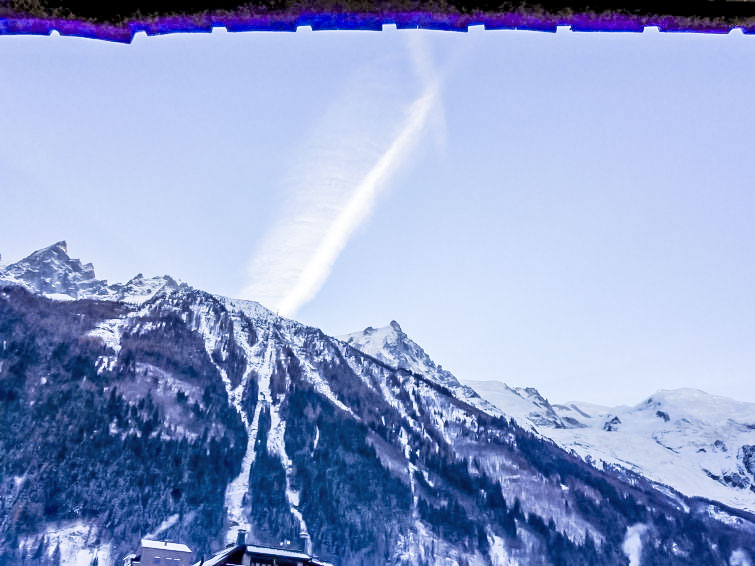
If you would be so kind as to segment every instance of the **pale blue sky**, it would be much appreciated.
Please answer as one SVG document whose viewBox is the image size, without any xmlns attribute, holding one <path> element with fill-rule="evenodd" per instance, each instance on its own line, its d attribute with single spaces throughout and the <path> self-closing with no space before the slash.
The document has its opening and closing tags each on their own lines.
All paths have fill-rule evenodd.
<svg viewBox="0 0 755 566">
<path fill-rule="evenodd" d="M 3 116 L 0 144 L 0 252 L 6 262 L 64 238 L 72 255 L 94 263 L 98 276 L 112 280 L 167 273 L 213 292 L 236 296 L 265 281 L 285 290 L 359 185 L 404 134 L 393 159 L 331 252 L 336 262 L 292 317 L 336 335 L 396 320 L 434 359 L 463 379 L 500 379 L 512 385 L 533 385 L 551 400 L 633 404 L 660 388 L 691 387 L 755 402 L 755 196 L 750 171 L 755 151 L 755 37 L 687 34 L 548 33 L 499 31 L 460 33 L 392 30 L 382 32 L 212 33 L 136 38 L 131 46 L 61 37 L 0 37 L 0 106 Z"/>
</svg>

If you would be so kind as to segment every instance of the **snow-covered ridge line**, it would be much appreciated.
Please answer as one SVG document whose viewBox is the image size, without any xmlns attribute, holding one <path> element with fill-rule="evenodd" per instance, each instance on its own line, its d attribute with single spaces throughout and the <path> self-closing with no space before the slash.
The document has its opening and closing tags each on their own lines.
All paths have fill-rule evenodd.
<svg viewBox="0 0 755 566">
<path fill-rule="evenodd" d="M 617 465 L 647 478 L 659 485 L 668 486 L 687 496 L 717 501 L 737 509 L 755 512 L 755 403 L 741 402 L 691 389 L 660 390 L 635 406 L 604 407 L 592 404 L 574 402 L 561 405 L 551 405 L 538 394 L 524 394 L 524 390 L 514 389 L 498 382 L 469 382 L 475 389 L 522 425 L 534 428 L 566 450 L 574 453 L 599 468 L 604 464 Z"/>
</svg>

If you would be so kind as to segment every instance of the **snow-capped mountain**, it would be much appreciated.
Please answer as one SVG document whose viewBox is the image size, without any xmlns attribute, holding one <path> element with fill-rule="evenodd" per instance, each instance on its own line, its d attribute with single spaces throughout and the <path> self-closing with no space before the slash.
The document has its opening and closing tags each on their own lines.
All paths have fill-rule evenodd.
<svg viewBox="0 0 755 566">
<path fill-rule="evenodd" d="M 338 339 L 358 350 L 390 366 L 407 371 L 413 374 L 422 376 L 449 390 L 454 396 L 491 415 L 505 418 L 509 415 L 478 395 L 472 388 L 459 382 L 453 374 L 434 362 L 424 350 L 404 333 L 397 321 L 393 320 L 388 326 L 381 328 L 368 327 L 362 331 L 339 336 Z"/>
<path fill-rule="evenodd" d="M 712 499 L 743 510 L 755 512 L 755 403 L 740 402 L 690 389 L 658 392 L 634 407 L 607 407 L 575 402 L 553 406 L 534 388 L 511 387 L 499 381 L 468 381 L 464 383 L 504 414 L 514 419 L 521 426 L 554 440 L 562 447 L 599 466 L 604 463 L 621 466 L 690 496 Z M 396 321 L 383 328 L 368 328 L 339 338 L 381 361 L 434 377 L 440 383 L 456 389 L 462 387 L 454 376 L 434 363 L 425 352 L 404 333 Z"/>
<path fill-rule="evenodd" d="M 691 389 L 659 391 L 635 406 L 606 407 L 576 402 L 551 406 L 547 401 L 527 406 L 519 392 L 499 382 L 470 382 L 473 388 L 503 411 L 514 416 L 524 426 L 530 425 L 568 450 L 572 450 L 586 460 L 620 465 L 662 484 L 666 484 L 689 496 L 697 496 L 717 500 L 733 507 L 755 512 L 755 403 L 741 402 Z"/>
<path fill-rule="evenodd" d="M 343 566 L 626 565 L 629 549 L 649 564 L 712 566 L 755 554 L 755 516 L 660 488 L 633 472 L 617 467 L 595 468 L 542 436 L 523 429 L 436 364 L 395 325 L 338 339 L 275 314 L 256 303 L 217 296 L 165 278 L 111 285 L 95 279 L 93 268 L 69 257 L 65 246 L 56 244 L 0 271 L 0 546 L 0 564 L 74 564 L 111 566 L 146 533 L 187 543 L 202 557 L 223 546 L 241 527 L 258 543 L 296 544 L 302 534 L 310 539 L 314 552 Z M 542 398 L 524 389 L 533 405 Z"/>
<path fill-rule="evenodd" d="M 33 293 L 40 294 L 52 299 L 63 300 L 92 299 L 138 303 L 145 302 L 161 291 L 168 292 L 177 288 L 178 283 L 168 276 L 145 278 L 140 273 L 125 284 L 108 285 L 107 281 L 96 279 L 92 263 L 83 264 L 79 259 L 71 259 L 67 253 L 67 242 L 61 241 L 37 251 L 18 262 L 8 266 L 0 266 L 0 281 L 22 285 Z"/>
<path fill-rule="evenodd" d="M 398 323 L 394 320 L 386 327 L 377 329 L 369 327 L 362 331 L 337 337 L 343 341 L 366 354 L 370 355 L 391 366 L 424 375 L 431 378 L 441 385 L 454 386 L 459 385 L 457 379 L 449 372 L 438 365 L 426 354 L 424 350 L 405 334 Z"/>
<path fill-rule="evenodd" d="M 585 424 L 584 428 L 556 431 L 551 434 L 552 439 L 584 456 L 624 465 L 654 480 L 671 486 L 683 493 L 717 500 L 755 513 L 755 403 L 740 402 L 690 389 L 659 391 L 635 407 L 618 407 L 600 411 L 599 407 L 575 404 L 555 408 L 562 416 L 569 415 Z"/>
</svg>

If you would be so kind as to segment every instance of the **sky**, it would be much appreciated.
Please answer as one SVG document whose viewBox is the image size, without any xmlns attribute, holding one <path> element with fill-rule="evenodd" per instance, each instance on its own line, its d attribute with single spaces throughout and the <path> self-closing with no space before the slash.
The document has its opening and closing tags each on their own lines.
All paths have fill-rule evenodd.
<svg viewBox="0 0 755 566">
<path fill-rule="evenodd" d="M 214 293 L 257 300 L 278 312 L 337 335 L 395 321 L 437 361 L 462 380 L 500 380 L 514 386 L 535 386 L 552 402 L 578 400 L 611 405 L 637 403 L 657 390 L 688 387 L 755 402 L 755 192 L 750 183 L 755 113 L 755 39 L 736 30 L 729 35 L 542 32 L 472 30 L 467 33 L 413 30 L 313 32 L 301 27 L 296 33 L 227 33 L 137 36 L 131 45 L 58 37 L 0 37 L 0 252 L 5 263 L 65 238 L 71 256 L 93 262 L 98 276 L 113 282 L 166 273 Z"/>
</svg>

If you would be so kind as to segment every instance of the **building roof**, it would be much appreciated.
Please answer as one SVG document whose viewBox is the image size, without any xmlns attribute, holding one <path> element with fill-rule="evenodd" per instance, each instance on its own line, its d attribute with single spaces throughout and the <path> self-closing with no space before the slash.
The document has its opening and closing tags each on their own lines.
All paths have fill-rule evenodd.
<svg viewBox="0 0 755 566">
<path fill-rule="evenodd" d="M 309 566 L 333 566 L 331 563 L 316 559 L 308 554 L 298 551 L 255 545 L 246 544 L 242 546 L 230 547 L 225 549 L 209 559 L 202 562 L 198 562 L 193 566 L 224 566 L 232 560 L 236 563 L 240 562 L 243 554 L 255 554 L 264 555 L 268 557 L 275 557 L 300 561 Z"/>
<path fill-rule="evenodd" d="M 164 541 L 158 541 L 147 539 L 142 539 L 141 542 L 142 548 L 162 549 L 166 550 L 183 552 L 192 553 L 191 549 L 185 544 L 175 543 Z"/>
<path fill-rule="evenodd" d="M 239 548 L 237 547 L 231 547 L 225 549 L 209 559 L 205 561 L 201 562 L 197 562 L 194 566 L 199 566 L 200 564 L 203 566 L 215 566 L 219 565 L 224 564 L 226 559 Z"/>
<path fill-rule="evenodd" d="M 311 556 L 302 552 L 270 547 L 246 544 L 246 553 L 252 553 L 265 554 L 275 556 L 306 560 L 311 560 Z"/>
</svg>

